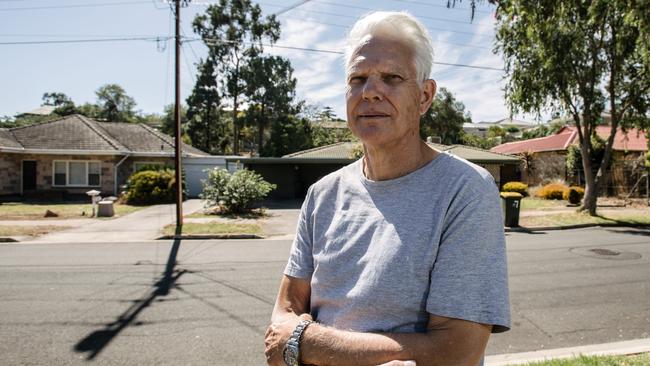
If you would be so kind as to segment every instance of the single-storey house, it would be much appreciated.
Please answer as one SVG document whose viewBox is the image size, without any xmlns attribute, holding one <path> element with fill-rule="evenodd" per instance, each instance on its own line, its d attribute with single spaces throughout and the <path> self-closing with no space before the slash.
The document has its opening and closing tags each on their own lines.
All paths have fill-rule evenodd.
<svg viewBox="0 0 650 366">
<path fill-rule="evenodd" d="M 570 145 L 578 146 L 579 142 L 578 132 L 575 126 L 565 126 L 554 135 L 543 137 L 501 144 L 491 149 L 492 152 L 520 156 L 524 162 L 524 166 L 522 170 L 522 181 L 531 185 L 543 184 L 554 179 L 562 179 L 572 184 L 584 185 L 584 176 L 580 173 L 575 177 L 569 175 L 566 166 L 566 156 Z M 644 132 L 636 129 L 628 129 L 625 133 L 620 129 L 616 132 L 613 148 L 612 160 L 610 164 L 610 178 L 607 184 L 608 194 L 621 194 L 629 191 L 643 173 L 642 163 L 644 154 L 648 151 L 648 142 Z M 595 131 L 600 138 L 604 140 L 608 138 L 611 128 L 605 125 L 595 127 Z"/>
<path fill-rule="evenodd" d="M 47 198 L 61 198 L 84 194 L 89 190 L 99 190 L 104 195 L 117 195 L 120 185 L 125 184 L 129 176 L 140 167 L 151 164 L 173 165 L 174 157 L 174 146 L 172 138 L 144 124 L 109 122 L 100 122 L 81 115 L 71 115 L 53 121 L 8 129 L 0 129 L 0 195 L 20 195 Z M 184 157 L 203 157 L 209 155 L 186 144 L 182 144 L 182 153 Z"/>
<path fill-rule="evenodd" d="M 253 170 L 258 173 L 267 181 L 277 185 L 276 189 L 269 194 L 270 198 L 291 199 L 304 197 L 308 188 L 322 177 L 357 160 L 353 155 L 357 142 L 341 142 L 334 144 L 301 151 L 278 158 L 258 157 L 249 158 L 237 157 L 225 158 L 229 165 L 238 165 Z M 518 179 L 520 160 L 519 158 L 462 145 L 444 145 L 432 143 L 427 144 L 441 151 L 446 151 L 484 167 L 494 176 L 496 182 L 500 188 L 503 183 Z"/>
</svg>

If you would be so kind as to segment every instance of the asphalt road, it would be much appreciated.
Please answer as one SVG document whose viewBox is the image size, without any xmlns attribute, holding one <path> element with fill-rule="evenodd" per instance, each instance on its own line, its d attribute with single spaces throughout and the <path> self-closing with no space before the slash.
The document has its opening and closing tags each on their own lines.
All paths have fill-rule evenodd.
<svg viewBox="0 0 650 366">
<path fill-rule="evenodd" d="M 289 241 L 258 240 L 216 241 L 185 241 L 176 246 L 171 241 L 123 244 L 0 244 L 0 365 L 69 365 L 86 364 L 109 365 L 264 365 L 262 337 L 269 318 L 277 287 L 290 245 Z M 650 230 L 622 229 L 583 229 L 535 234 L 508 233 L 513 330 L 491 337 L 488 354 L 508 353 L 650 337 Z M 177 265 L 167 264 L 175 256 Z"/>
</svg>

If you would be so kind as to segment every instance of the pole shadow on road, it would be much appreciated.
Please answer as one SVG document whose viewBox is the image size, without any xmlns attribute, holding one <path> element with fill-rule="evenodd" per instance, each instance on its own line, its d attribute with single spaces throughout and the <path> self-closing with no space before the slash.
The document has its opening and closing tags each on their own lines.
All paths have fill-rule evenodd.
<svg viewBox="0 0 650 366">
<path fill-rule="evenodd" d="M 166 265 L 165 269 L 160 279 L 154 284 L 151 292 L 145 297 L 135 301 L 135 303 L 120 315 L 112 322 L 105 325 L 103 329 L 94 331 L 78 342 L 74 347 L 74 351 L 80 353 L 87 353 L 86 360 L 92 360 L 123 330 L 132 323 L 142 311 L 153 303 L 155 299 L 161 296 L 166 296 L 172 288 L 176 288 L 176 283 L 181 276 L 189 271 L 176 269 L 177 257 L 181 242 L 181 239 L 175 239 L 172 246 Z"/>
</svg>

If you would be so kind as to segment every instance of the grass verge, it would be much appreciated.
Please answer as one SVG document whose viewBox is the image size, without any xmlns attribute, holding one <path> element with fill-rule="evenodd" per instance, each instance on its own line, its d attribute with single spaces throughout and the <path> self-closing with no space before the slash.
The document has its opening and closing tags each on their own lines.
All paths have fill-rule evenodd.
<svg viewBox="0 0 650 366">
<path fill-rule="evenodd" d="M 547 200 L 534 197 L 524 197 L 521 201 L 521 210 L 550 209 L 567 207 L 567 202 L 562 200 Z"/>
<path fill-rule="evenodd" d="M 563 213 L 538 216 L 526 216 L 520 217 L 519 225 L 523 227 L 561 226 L 565 226 L 585 224 L 608 224 L 631 225 L 650 225 L 650 215 L 636 214 L 627 214 L 623 213 L 619 214 L 614 213 L 596 216 L 591 216 L 586 213 L 576 213 Z"/>
<path fill-rule="evenodd" d="M 87 218 L 92 214 L 92 204 L 68 203 L 25 203 L 19 202 L 15 203 L 11 202 L 0 204 L 0 220 L 30 220 L 49 219 L 44 217 L 46 211 L 49 210 L 58 214 L 58 219 Z M 141 209 L 147 206 L 134 206 L 122 204 L 115 204 L 114 208 L 116 216 L 122 216 Z"/>
<path fill-rule="evenodd" d="M 182 228 L 182 235 L 203 235 L 226 234 L 248 234 L 257 235 L 261 234 L 262 230 L 261 226 L 257 224 L 231 223 L 212 222 L 210 223 L 185 223 Z M 163 231 L 163 235 L 175 235 L 176 225 L 167 225 Z"/>
<path fill-rule="evenodd" d="M 265 209 L 255 209 L 251 211 L 243 213 L 232 213 L 224 214 L 210 213 L 202 211 L 199 211 L 186 216 L 184 217 L 191 218 L 215 218 L 238 219 L 259 219 L 264 218 L 269 216 Z"/>
<path fill-rule="evenodd" d="M 646 366 L 650 365 L 650 354 L 639 354 L 641 355 L 623 356 L 583 356 L 576 358 L 553 360 L 527 364 L 530 366 Z"/>
<path fill-rule="evenodd" d="M 46 234 L 51 232 L 63 230 L 71 228 L 66 226 L 18 226 L 0 225 L 0 237 L 21 236 L 30 236 L 34 237 Z"/>
</svg>

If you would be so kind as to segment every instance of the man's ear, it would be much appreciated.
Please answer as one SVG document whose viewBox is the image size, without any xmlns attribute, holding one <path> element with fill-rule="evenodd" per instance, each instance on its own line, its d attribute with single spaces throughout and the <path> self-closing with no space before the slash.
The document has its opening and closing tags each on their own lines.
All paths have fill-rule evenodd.
<svg viewBox="0 0 650 366">
<path fill-rule="evenodd" d="M 421 98 L 419 108 L 420 115 L 424 115 L 431 105 L 437 90 L 437 86 L 436 82 L 432 79 L 428 79 L 424 81 L 421 94 Z"/>
</svg>

